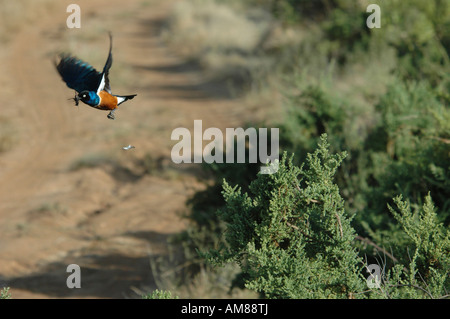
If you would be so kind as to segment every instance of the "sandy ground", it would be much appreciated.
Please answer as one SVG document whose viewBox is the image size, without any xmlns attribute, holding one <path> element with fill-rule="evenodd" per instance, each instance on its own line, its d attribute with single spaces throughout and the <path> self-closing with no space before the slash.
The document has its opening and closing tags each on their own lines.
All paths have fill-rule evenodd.
<svg viewBox="0 0 450 319">
<path fill-rule="evenodd" d="M 170 159 L 170 151 L 175 142 L 170 140 L 171 131 L 177 127 L 192 128 L 194 119 L 202 119 L 204 127 L 235 127 L 245 119 L 245 110 L 240 100 L 228 98 L 222 86 L 208 83 L 196 67 L 186 63 L 164 45 L 160 35 L 161 27 L 174 1 L 123 1 L 109 0 L 77 1 L 82 11 L 81 29 L 66 28 L 66 1 L 55 1 L 45 7 L 44 14 L 21 27 L 0 50 L 1 121 L 11 127 L 8 137 L 11 147 L 0 154 L 0 286 L 10 285 L 13 298 L 110 298 L 138 297 L 136 289 L 157 289 L 149 258 L 167 254 L 167 237 L 185 228 L 185 222 L 179 215 L 185 211 L 185 200 L 203 185 L 198 179 L 199 167 L 173 164 Z M 73 53 L 101 70 L 105 61 L 109 44 L 106 30 L 111 30 L 114 37 L 113 52 L 114 62 L 109 76 L 114 94 L 139 94 L 136 98 L 123 104 L 117 112 L 115 122 L 106 118 L 107 112 L 95 110 L 84 105 L 77 107 L 69 100 L 74 94 L 61 80 L 52 63 L 53 53 L 69 48 Z M 69 289 L 66 285 L 68 264 L 78 264 L 81 268 L 81 289 Z M 121 146 L 134 145 L 135 149 L 124 151 Z"/>
</svg>

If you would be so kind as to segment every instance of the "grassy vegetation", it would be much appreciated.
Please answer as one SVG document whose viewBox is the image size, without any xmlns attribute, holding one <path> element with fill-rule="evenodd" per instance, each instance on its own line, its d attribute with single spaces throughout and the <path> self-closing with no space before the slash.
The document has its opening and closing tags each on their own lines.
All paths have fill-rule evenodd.
<svg viewBox="0 0 450 319">
<path fill-rule="evenodd" d="M 190 200 L 187 216 L 192 227 L 178 237 L 186 248 L 185 258 L 200 269 L 206 260 L 198 260 L 198 252 L 208 260 L 219 264 L 233 260 L 242 270 L 230 284 L 259 292 L 263 297 L 278 298 L 449 298 L 450 208 L 450 125 L 449 99 L 450 79 L 449 41 L 450 3 L 443 1 L 335 1 L 273 0 L 219 1 L 182 1 L 175 9 L 168 23 L 165 39 L 184 57 L 201 65 L 210 77 L 230 82 L 239 93 L 279 92 L 284 96 L 282 105 L 271 105 L 279 110 L 282 120 L 268 120 L 253 126 L 280 127 L 281 149 L 293 155 L 285 170 L 271 176 L 258 176 L 251 165 L 214 165 L 205 167 L 217 180 Z M 322 136 L 328 134 L 327 149 L 331 154 L 347 153 L 330 180 L 325 167 L 316 166 L 323 161 L 310 162 L 319 147 L 324 152 Z M 372 262 L 383 267 L 383 289 L 367 291 L 365 267 Z M 366 28 L 366 6 L 376 2 L 382 9 L 381 29 Z M 296 198 L 298 190 L 315 195 L 304 206 Z M 339 206 L 327 204 L 325 193 L 332 184 L 334 195 Z M 293 185 L 297 182 L 295 166 L 308 176 L 306 186 L 300 179 L 297 191 Z M 358 255 L 341 255 L 333 249 L 340 245 L 351 245 L 344 250 Z M 304 164 L 321 174 L 319 180 L 303 170 Z M 344 266 L 347 276 L 339 277 L 339 267 Z M 311 203 L 324 207 L 309 211 Z M 321 217 L 320 211 L 331 213 L 328 217 Z M 336 228 L 336 219 L 339 215 L 340 227 Z M 318 186 L 310 190 L 312 181 Z"/>
<path fill-rule="evenodd" d="M 142 296 L 143 299 L 178 299 L 178 296 L 172 296 L 172 293 L 169 291 L 165 291 L 156 289 L 156 290 L 151 293 L 147 294 Z"/>
<path fill-rule="evenodd" d="M 10 288 L 8 287 L 4 287 L 0 292 L 0 299 L 11 299 L 12 297 L 10 293 L 9 294 L 9 290 Z"/>
<path fill-rule="evenodd" d="M 221 80 L 228 84 L 231 91 L 241 93 L 257 86 L 257 79 L 267 78 L 268 74 L 273 67 L 274 59 L 266 53 L 273 49 L 281 39 L 276 39 L 276 35 L 272 34 L 274 21 L 270 13 L 259 7 L 244 7 L 238 2 L 194 0 L 196 1 L 183 1 L 176 5 L 168 21 L 167 27 L 163 34 L 164 39 L 175 51 L 189 61 L 197 63 L 205 70 L 205 74 L 213 80 Z"/>
</svg>

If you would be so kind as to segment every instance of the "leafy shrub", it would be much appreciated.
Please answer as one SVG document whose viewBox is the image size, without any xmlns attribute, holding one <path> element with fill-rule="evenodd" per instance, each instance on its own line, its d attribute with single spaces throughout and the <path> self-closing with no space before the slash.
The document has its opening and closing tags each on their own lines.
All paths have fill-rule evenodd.
<svg viewBox="0 0 450 319">
<path fill-rule="evenodd" d="M 351 224 L 351 217 L 345 212 L 344 202 L 339 193 L 339 188 L 333 181 L 336 171 L 345 157 L 345 153 L 333 155 L 329 153 L 326 135 L 322 135 L 317 150 L 307 156 L 305 164 L 297 167 L 293 164 L 292 157 L 288 159 L 285 152 L 280 162 L 278 172 L 271 175 L 260 175 L 249 185 L 250 193 L 243 193 L 237 185 L 233 187 L 224 181 L 224 197 L 227 205 L 217 213 L 226 224 L 225 241 L 220 246 L 202 254 L 217 266 L 234 260 L 241 268 L 246 288 L 258 291 L 268 298 L 437 298 L 448 297 L 450 261 L 450 233 L 439 221 L 430 196 L 426 197 L 424 206 L 412 213 L 409 204 L 399 196 L 393 199 L 397 209 L 388 206 L 407 239 L 404 243 L 393 240 L 390 244 L 397 245 L 398 250 L 403 250 L 403 254 L 397 258 L 389 254 L 395 264 L 390 266 L 377 260 L 384 272 L 378 289 L 367 289 L 363 269 L 368 266 L 363 260 L 361 252 L 357 250 L 355 240 L 360 238 Z M 415 249 L 413 255 L 408 254 L 411 248 Z"/>
<path fill-rule="evenodd" d="M 0 292 L 0 299 L 10 299 L 12 298 L 10 292 L 9 294 L 9 289 L 11 288 L 7 287 L 4 287 Z"/>
<path fill-rule="evenodd" d="M 416 207 L 413 213 L 408 202 L 402 200 L 402 195 L 394 198 L 396 209 L 389 206 L 389 209 L 401 226 L 409 240 L 403 248 L 409 253 L 390 269 L 386 271 L 379 290 L 372 290 L 372 297 L 393 298 L 449 298 L 448 290 L 450 286 L 449 272 L 450 268 L 450 232 L 438 221 L 438 217 L 430 195 L 427 195 L 423 207 Z M 410 247 L 414 249 L 409 252 Z"/>
<path fill-rule="evenodd" d="M 450 271 L 450 233 L 439 221 L 430 195 L 426 195 L 425 202 L 422 208 L 418 209 L 413 213 L 408 203 L 402 200 L 402 196 L 398 196 L 393 200 L 397 207 L 398 211 L 389 206 L 389 209 L 396 219 L 400 224 L 414 246 L 414 253 L 411 258 L 409 264 L 409 281 L 411 285 L 424 284 L 430 283 L 427 288 L 431 296 L 441 296 L 445 294 L 450 284 L 449 269 Z"/>
<path fill-rule="evenodd" d="M 240 265 L 246 279 L 246 287 L 261 292 L 269 298 L 347 298 L 349 292 L 358 291 L 363 288 L 359 279 L 360 261 L 356 251 L 351 244 L 354 237 L 354 231 L 346 214 L 337 187 L 332 180 L 335 173 L 345 154 L 330 155 L 327 148 L 326 137 L 322 136 L 319 148 L 314 154 L 309 154 L 306 167 L 296 168 L 284 153 L 277 174 L 261 175 L 249 186 L 253 197 L 237 188 L 224 183 L 224 195 L 227 205 L 218 215 L 227 222 L 226 241 L 228 246 L 212 252 L 208 255 L 213 261 L 220 262 L 234 260 Z"/>
<path fill-rule="evenodd" d="M 157 289 L 153 291 L 154 292 L 142 296 L 143 299 L 178 299 L 178 296 L 172 296 L 172 292 L 163 290 L 159 290 Z"/>
</svg>

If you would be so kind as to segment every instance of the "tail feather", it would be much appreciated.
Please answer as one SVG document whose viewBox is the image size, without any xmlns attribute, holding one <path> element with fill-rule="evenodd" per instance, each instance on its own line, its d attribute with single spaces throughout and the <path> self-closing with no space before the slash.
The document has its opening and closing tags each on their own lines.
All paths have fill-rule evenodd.
<svg viewBox="0 0 450 319">
<path fill-rule="evenodd" d="M 132 94 L 134 95 L 118 96 L 117 97 L 118 101 L 118 105 L 119 105 L 126 101 L 134 98 L 137 94 Z"/>
</svg>

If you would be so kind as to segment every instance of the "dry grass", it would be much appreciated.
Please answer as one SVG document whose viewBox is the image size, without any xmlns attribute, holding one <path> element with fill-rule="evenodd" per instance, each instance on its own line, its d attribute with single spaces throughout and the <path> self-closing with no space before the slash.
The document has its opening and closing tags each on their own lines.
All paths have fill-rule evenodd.
<svg viewBox="0 0 450 319">
<path fill-rule="evenodd" d="M 196 58 L 200 55 L 208 53 L 204 51 L 219 53 L 236 52 L 243 54 L 249 54 L 258 49 L 271 27 L 271 16 L 267 13 L 261 10 L 256 10 L 247 13 L 237 12 L 227 5 L 215 1 L 193 0 L 180 2 L 176 5 L 169 19 L 169 29 L 166 35 L 169 42 L 178 48 L 177 52 L 186 57 Z"/>
<path fill-rule="evenodd" d="M 192 277 L 187 277 L 183 272 L 183 267 L 189 267 L 189 264 L 180 265 L 174 268 L 174 261 L 162 258 L 151 259 L 150 262 L 151 269 L 158 289 L 168 291 L 174 296 L 185 299 L 255 299 L 259 298 L 258 293 L 247 289 L 242 289 L 235 287 L 232 288 L 232 282 L 241 271 L 238 265 L 234 264 L 227 264 L 222 267 L 213 268 L 203 265 L 198 273 Z M 146 295 L 152 292 L 152 289 L 144 287 L 135 291 L 139 295 Z"/>
<path fill-rule="evenodd" d="M 276 24 L 270 13 L 260 8 L 244 9 L 237 4 L 222 3 L 218 1 L 194 0 L 180 2 L 175 6 L 169 18 L 167 27 L 163 32 L 163 38 L 175 52 L 188 60 L 195 61 L 205 70 L 210 79 L 228 82 L 232 91 L 238 93 L 243 89 L 248 89 L 255 85 L 255 79 L 261 79 L 272 70 L 273 60 L 265 51 L 270 50 L 272 46 L 280 45 L 280 41 L 275 41 L 274 36 L 280 37 L 280 34 L 275 34 Z"/>
</svg>

